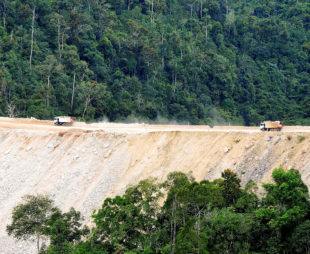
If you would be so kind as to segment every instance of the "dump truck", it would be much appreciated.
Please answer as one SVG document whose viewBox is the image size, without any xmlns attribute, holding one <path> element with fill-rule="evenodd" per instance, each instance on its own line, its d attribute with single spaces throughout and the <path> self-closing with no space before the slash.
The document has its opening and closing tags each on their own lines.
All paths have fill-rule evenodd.
<svg viewBox="0 0 310 254">
<path fill-rule="evenodd" d="M 75 117 L 67 116 L 58 116 L 54 118 L 54 124 L 57 125 L 65 125 L 69 126 L 73 125 L 73 124 L 76 119 Z"/>
<path fill-rule="evenodd" d="M 260 124 L 260 130 L 263 131 L 281 131 L 282 127 L 283 129 L 284 123 L 283 121 L 265 121 Z"/>
</svg>

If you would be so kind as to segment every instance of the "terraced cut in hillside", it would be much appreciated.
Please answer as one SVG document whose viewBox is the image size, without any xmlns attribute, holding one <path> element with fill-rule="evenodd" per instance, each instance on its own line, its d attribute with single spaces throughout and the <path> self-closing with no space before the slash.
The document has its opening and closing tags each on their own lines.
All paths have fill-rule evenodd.
<svg viewBox="0 0 310 254">
<path fill-rule="evenodd" d="M 258 127 L 224 127 L 160 125 L 98 123 L 89 125 L 82 123 L 76 123 L 71 127 L 55 127 L 51 121 L 41 121 L 26 119 L 16 119 L 0 118 L 0 239 L 1 253 L 35 253 L 35 244 L 23 242 L 17 242 L 6 234 L 5 227 L 10 221 L 12 210 L 21 200 L 23 195 L 40 193 L 49 194 L 63 211 L 67 211 L 72 206 L 82 212 L 88 222 L 93 211 L 100 206 L 105 197 L 115 195 L 124 191 L 128 185 L 135 184 L 140 180 L 149 177 L 156 177 L 162 182 L 170 171 L 191 172 L 197 180 L 219 178 L 224 169 L 230 168 L 239 174 L 243 184 L 251 179 L 257 182 L 269 182 L 273 168 L 282 167 L 286 169 L 293 167 L 300 170 L 304 181 L 310 188 L 310 127 L 286 127 L 280 132 L 260 132 Z"/>
</svg>

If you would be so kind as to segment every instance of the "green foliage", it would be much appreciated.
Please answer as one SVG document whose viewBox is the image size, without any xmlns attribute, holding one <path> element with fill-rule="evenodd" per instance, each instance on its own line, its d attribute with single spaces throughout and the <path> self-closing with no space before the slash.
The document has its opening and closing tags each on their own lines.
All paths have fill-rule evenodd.
<svg viewBox="0 0 310 254">
<path fill-rule="evenodd" d="M 240 180 L 237 176 L 236 173 L 232 172 L 230 169 L 226 169 L 222 174 L 222 178 L 224 179 L 220 184 L 220 185 L 223 189 L 223 195 L 227 206 L 231 205 L 235 205 L 236 202 L 239 197 L 241 197 L 241 193 Z"/>
<path fill-rule="evenodd" d="M 241 141 L 240 138 L 237 138 L 233 141 L 237 144 Z"/>
<path fill-rule="evenodd" d="M 66 213 L 62 213 L 59 209 L 52 206 L 52 201 L 43 197 L 42 205 L 39 197 L 31 197 L 26 204 L 17 206 L 13 212 L 13 221 L 20 221 L 20 224 L 14 223 L 8 226 L 8 232 L 18 238 L 29 238 L 30 232 L 39 232 L 49 238 L 49 245 L 41 248 L 40 254 L 54 254 L 58 253 L 75 254 L 141 253 L 146 254 L 161 253 L 165 254 L 184 253 L 206 254 L 211 253 L 307 253 L 309 249 L 310 221 L 309 223 L 310 207 L 308 188 L 302 181 L 299 172 L 294 169 L 287 171 L 276 169 L 272 173 L 273 183 L 263 184 L 266 193 L 260 198 L 255 194 L 257 187 L 253 181 L 249 181 L 243 189 L 240 185 L 240 180 L 232 170 L 225 170 L 222 174 L 222 179 L 217 179 L 213 181 L 204 180 L 197 183 L 192 176 L 177 172 L 170 173 L 164 183 L 157 183 L 155 178 L 142 181 L 137 185 L 129 187 L 123 195 L 105 199 L 101 209 L 93 213 L 94 225 L 91 231 L 82 226 L 80 213 L 72 209 Z M 33 218 L 27 219 L 28 210 L 42 218 L 43 223 L 39 226 Z M 36 225 L 36 231 L 29 231 L 25 225 Z M 46 211 L 51 211 L 47 217 Z"/>
<path fill-rule="evenodd" d="M 296 226 L 304 221 L 307 217 L 309 213 L 309 195 L 307 186 L 301 181 L 301 176 L 297 170 L 291 169 L 287 172 L 282 169 L 276 169 L 272 175 L 275 183 L 271 184 L 264 184 L 263 186 L 267 193 L 262 202 L 262 207 L 255 211 L 255 215 L 257 219 L 262 225 L 260 233 L 266 236 L 266 245 L 262 244 L 266 249 L 274 248 L 276 252 L 281 252 L 290 247 L 289 240 Z"/>
<path fill-rule="evenodd" d="M 35 237 L 37 242 L 37 246 L 38 252 L 40 249 L 40 238 L 44 235 L 47 224 L 49 217 L 55 208 L 53 206 L 53 201 L 49 197 L 41 195 L 33 196 L 24 196 L 24 203 L 17 205 L 14 209 L 12 215 L 12 223 L 9 225 L 7 225 L 7 231 L 9 235 L 13 235 L 17 240 L 26 239 L 30 239 L 31 237 Z"/>
<path fill-rule="evenodd" d="M 50 119 L 56 114 L 77 116 L 90 121 L 107 116 L 112 121 L 123 120 L 130 116 L 150 121 L 165 118 L 193 124 L 237 124 L 256 125 L 264 119 L 282 119 L 291 124 L 308 124 L 310 116 L 309 61 L 310 53 L 310 28 L 309 21 L 310 6 L 308 1 L 221 1 L 174 1 L 170 0 L 140 1 L 91 0 L 59 1 L 42 0 L 38 1 L 4 0 L 0 4 L 1 23 L 0 28 L 0 115 L 27 117 L 33 116 L 42 119 Z"/>
<path fill-rule="evenodd" d="M 208 254 L 209 252 L 208 250 L 207 252 L 208 238 L 209 238 L 205 232 L 197 232 L 197 230 L 195 230 L 195 220 L 191 217 L 184 227 L 181 227 L 178 234 L 177 233 L 176 241 L 176 245 L 175 252 L 178 253 L 182 254 L 193 253 L 197 253 Z"/>
<path fill-rule="evenodd" d="M 299 143 L 303 141 L 305 138 L 304 136 L 298 135 L 297 138 Z"/>
<path fill-rule="evenodd" d="M 306 207 L 308 203 L 309 199 L 309 195 L 307 186 L 302 181 L 300 173 L 296 169 L 291 169 L 287 172 L 282 169 L 278 169 L 273 172 L 272 176 L 275 182 L 274 184 L 264 184 L 263 186 L 267 192 L 265 199 L 264 197 L 264 202 L 269 205 L 274 205 L 278 204 L 285 207 L 290 208 L 301 205 Z"/>
<path fill-rule="evenodd" d="M 76 243 L 89 232 L 88 228 L 81 224 L 82 219 L 80 213 L 72 208 L 66 213 L 62 213 L 58 208 L 54 206 L 53 201 L 49 197 L 42 195 L 37 195 L 35 196 L 29 195 L 24 197 L 24 203 L 18 205 L 13 209 L 12 218 L 12 223 L 6 227 L 9 235 L 13 235 L 17 240 L 36 238 L 37 244 L 37 250 L 42 254 L 66 253 L 67 254 L 71 253 L 75 250 L 74 245 Z M 40 240 L 43 238 L 49 238 L 50 247 L 46 248 L 45 242 L 40 247 Z"/>
<path fill-rule="evenodd" d="M 309 252 L 310 246 L 310 221 L 308 220 L 306 220 L 295 228 L 292 234 L 290 241 L 290 247 L 291 251 L 293 251 L 297 253 L 305 253 Z"/>
<path fill-rule="evenodd" d="M 113 199 L 109 198 L 105 200 L 103 206 L 93 216 L 96 228 L 93 230 L 91 240 L 95 246 L 98 242 L 97 248 L 102 251 L 106 251 L 110 253 L 115 252 L 122 252 L 132 250 L 143 253 L 147 253 L 147 249 L 155 245 L 157 240 L 156 231 L 159 226 L 158 222 L 156 219 L 159 209 L 157 202 L 161 194 L 157 185 L 154 184 L 152 180 L 146 180 L 140 182 L 137 186 L 129 187 L 123 197 L 118 196 Z"/>
<path fill-rule="evenodd" d="M 73 253 L 74 247 L 73 249 L 73 244 L 81 240 L 81 237 L 85 236 L 89 231 L 87 227 L 82 227 L 81 221 L 82 219 L 80 212 L 76 211 L 75 209 L 71 208 L 69 212 L 65 213 L 61 213 L 61 211 L 57 209 L 50 217 L 48 221 L 45 229 L 45 233 L 50 239 L 50 245 L 48 249 L 45 253 L 49 254 L 54 253 Z"/>
<path fill-rule="evenodd" d="M 235 213 L 229 209 L 224 209 L 220 210 L 215 210 L 210 213 L 206 218 L 206 224 L 207 230 L 210 234 L 210 239 L 208 247 L 211 253 L 249 253 L 251 245 L 252 238 L 253 222 L 252 218 L 250 214 Z"/>
</svg>

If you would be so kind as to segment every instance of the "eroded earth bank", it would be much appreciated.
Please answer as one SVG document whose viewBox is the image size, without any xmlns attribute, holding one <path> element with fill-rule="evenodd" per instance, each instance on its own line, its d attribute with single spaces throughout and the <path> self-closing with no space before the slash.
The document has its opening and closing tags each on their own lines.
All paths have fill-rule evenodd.
<svg viewBox="0 0 310 254">
<path fill-rule="evenodd" d="M 176 171 L 189 172 L 198 180 L 219 178 L 223 170 L 229 168 L 235 170 L 244 184 L 251 179 L 258 183 L 270 181 L 272 169 L 280 167 L 299 169 L 306 184 L 310 187 L 310 128 L 304 127 L 285 127 L 282 132 L 261 132 L 255 127 L 225 127 L 191 126 L 128 124 L 113 124 L 105 123 L 89 125 L 77 122 L 73 127 L 63 127 L 53 126 L 52 122 L 23 119 L 14 119 L 0 118 L 0 239 L 1 253 L 35 253 L 35 244 L 23 242 L 18 242 L 6 235 L 5 228 L 10 221 L 12 210 L 21 200 L 23 195 L 41 193 L 51 195 L 58 207 L 65 211 L 72 207 L 82 212 L 88 222 L 94 209 L 100 206 L 105 197 L 115 195 L 124 191 L 128 185 L 134 184 L 147 177 L 156 177 L 162 182 L 169 172 Z"/>
</svg>

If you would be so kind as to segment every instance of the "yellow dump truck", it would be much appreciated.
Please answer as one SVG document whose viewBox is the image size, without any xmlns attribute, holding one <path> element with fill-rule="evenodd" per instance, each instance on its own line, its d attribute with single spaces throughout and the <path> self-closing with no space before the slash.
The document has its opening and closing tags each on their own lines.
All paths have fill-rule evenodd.
<svg viewBox="0 0 310 254">
<path fill-rule="evenodd" d="M 65 125 L 69 126 L 73 125 L 73 124 L 76 119 L 75 117 L 67 116 L 58 116 L 54 118 L 54 124 L 57 125 Z"/>
<path fill-rule="evenodd" d="M 281 131 L 282 127 L 283 129 L 284 123 L 283 121 L 265 121 L 260 124 L 260 130 L 263 131 Z"/>
</svg>

